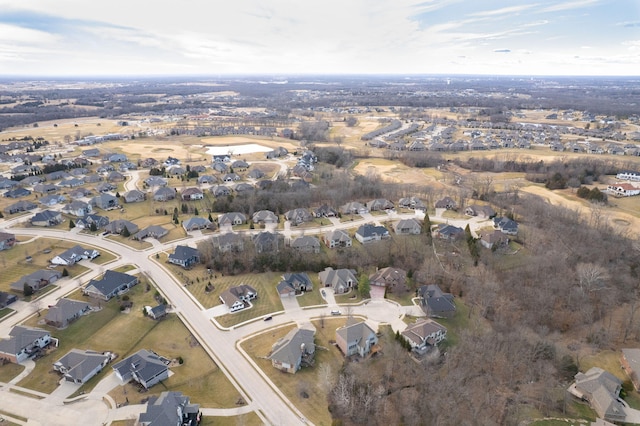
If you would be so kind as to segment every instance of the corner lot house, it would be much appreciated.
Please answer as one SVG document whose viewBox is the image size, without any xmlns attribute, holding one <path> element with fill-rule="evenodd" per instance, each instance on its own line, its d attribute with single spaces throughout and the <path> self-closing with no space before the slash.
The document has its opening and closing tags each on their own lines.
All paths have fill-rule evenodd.
<svg viewBox="0 0 640 426">
<path fill-rule="evenodd" d="M 51 336 L 49 332 L 43 329 L 20 326 L 16 326 L 10 331 L 8 339 L 0 340 L 0 358 L 5 358 L 14 363 L 19 364 L 37 354 L 40 350 L 48 345 L 51 341 Z"/>
<path fill-rule="evenodd" d="M 347 357 L 358 354 L 357 355 L 364 357 L 371 352 L 372 347 L 379 342 L 375 332 L 364 322 L 348 323 L 346 325 L 336 330 L 336 343 L 346 358 Z"/>
<path fill-rule="evenodd" d="M 268 357 L 272 362 L 273 367 L 288 373 L 295 374 L 302 366 L 312 366 L 315 349 L 314 339 L 315 331 L 313 330 L 296 328 L 292 330 L 285 336 L 277 341 L 272 347 L 270 355 Z"/>
<path fill-rule="evenodd" d="M 166 425 L 189 426 L 195 426 L 200 423 L 201 415 L 198 404 L 191 404 L 189 397 L 183 396 L 181 392 L 171 392 L 167 391 L 162 393 L 157 397 L 150 397 L 145 412 L 140 413 L 137 424 L 141 426 L 161 426 Z"/>
<path fill-rule="evenodd" d="M 58 225 L 64 221 L 61 213 L 56 211 L 45 210 L 35 214 L 31 219 L 31 224 L 34 226 L 39 226 L 46 227 Z"/>
<path fill-rule="evenodd" d="M 91 306 L 86 302 L 63 298 L 57 301 L 56 305 L 50 307 L 45 317 L 45 322 L 49 325 L 58 328 L 63 328 L 65 327 L 91 310 Z"/>
<path fill-rule="evenodd" d="M 85 383 L 97 374 L 111 361 L 112 357 L 111 353 L 100 353 L 88 350 L 82 351 L 74 348 L 53 364 L 53 369 L 63 375 L 66 381 L 81 384 Z"/>
<path fill-rule="evenodd" d="M 99 280 L 91 280 L 84 289 L 84 294 L 93 297 L 107 301 L 118 294 L 126 291 L 138 283 L 138 278 L 124 273 L 109 270 L 105 272 L 104 276 Z"/>
<path fill-rule="evenodd" d="M 112 367 L 116 375 L 123 384 L 133 380 L 137 382 L 146 389 L 169 377 L 169 366 L 170 360 L 160 356 L 152 351 L 143 349 L 117 363 Z"/>
<path fill-rule="evenodd" d="M 187 246 L 178 245 L 180 246 L 176 246 L 174 253 L 170 254 L 168 258 L 168 262 L 174 264 L 181 266 L 186 269 L 189 269 L 192 265 L 197 264 L 200 260 L 200 254 L 198 250 Z"/>
<path fill-rule="evenodd" d="M 51 264 L 58 265 L 71 266 L 78 262 L 82 260 L 92 260 L 101 254 L 95 249 L 86 249 L 78 245 L 75 246 L 56 256 L 51 260 Z"/>
</svg>

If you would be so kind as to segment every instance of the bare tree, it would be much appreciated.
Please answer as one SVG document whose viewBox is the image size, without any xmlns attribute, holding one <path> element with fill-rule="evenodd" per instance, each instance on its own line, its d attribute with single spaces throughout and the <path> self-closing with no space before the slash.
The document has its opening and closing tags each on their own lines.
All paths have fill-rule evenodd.
<svg viewBox="0 0 640 426">
<path fill-rule="evenodd" d="M 579 285 L 582 291 L 586 293 L 603 289 L 609 277 L 607 270 L 601 266 L 593 263 L 579 263 L 576 267 L 576 272 L 578 277 Z"/>
</svg>

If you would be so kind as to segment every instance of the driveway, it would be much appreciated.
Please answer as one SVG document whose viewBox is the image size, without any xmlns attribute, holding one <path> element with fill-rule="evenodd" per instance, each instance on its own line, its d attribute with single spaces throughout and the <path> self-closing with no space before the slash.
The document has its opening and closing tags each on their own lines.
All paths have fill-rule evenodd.
<svg viewBox="0 0 640 426">
<path fill-rule="evenodd" d="M 282 297 L 281 300 L 285 311 L 294 310 L 298 310 L 299 308 L 299 304 L 296 296 L 292 297 Z"/>
<path fill-rule="evenodd" d="M 320 289 L 322 298 L 326 301 L 329 306 L 333 306 L 337 304 L 335 298 L 334 290 L 331 288 L 322 288 Z M 324 295 L 321 293 L 324 292 Z"/>
<path fill-rule="evenodd" d="M 377 300 L 384 299 L 385 289 L 385 287 L 377 286 L 373 285 L 375 286 L 370 286 L 370 293 L 371 297 L 373 300 Z"/>
</svg>

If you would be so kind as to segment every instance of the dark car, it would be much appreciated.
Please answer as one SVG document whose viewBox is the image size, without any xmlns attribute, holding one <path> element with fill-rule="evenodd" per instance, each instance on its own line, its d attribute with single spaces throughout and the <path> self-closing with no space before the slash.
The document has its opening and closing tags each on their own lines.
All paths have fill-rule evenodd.
<svg viewBox="0 0 640 426">
<path fill-rule="evenodd" d="M 264 321 L 267 321 L 272 320 L 272 316 L 268 316 L 264 318 Z"/>
</svg>

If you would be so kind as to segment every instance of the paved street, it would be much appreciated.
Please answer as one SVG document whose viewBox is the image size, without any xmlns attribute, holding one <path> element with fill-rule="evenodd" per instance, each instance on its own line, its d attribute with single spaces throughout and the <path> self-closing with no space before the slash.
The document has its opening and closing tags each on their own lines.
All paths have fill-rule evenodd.
<svg viewBox="0 0 640 426">
<path fill-rule="evenodd" d="M 138 250 L 103 237 L 80 233 L 78 230 L 68 231 L 34 228 L 11 228 L 11 232 L 30 239 L 41 237 L 71 240 L 80 244 L 88 244 L 116 253 L 119 257 L 109 264 L 99 265 L 85 262 L 89 269 L 81 278 L 59 280 L 58 288 L 38 299 L 36 306 L 55 304 L 56 300 L 108 270 L 131 263 L 151 278 L 187 326 L 216 363 L 238 389 L 249 404 L 239 412 L 256 411 L 264 423 L 279 425 L 301 424 L 302 414 L 290 402 L 237 346 L 237 342 L 247 336 L 293 321 L 302 324 L 321 315 L 329 315 L 337 306 L 331 290 L 325 289 L 327 306 L 308 309 L 299 308 L 296 298 L 283 301 L 285 313 L 274 315 L 272 321 L 253 321 L 228 329 L 217 328 L 214 317 L 223 313 L 223 306 L 207 310 L 160 264 L 155 262 L 153 254 L 162 251 L 169 252 L 178 244 L 194 245 L 209 236 L 196 233 L 181 241 L 173 241 L 166 244 L 151 239 L 152 247 Z M 86 399 L 66 405 L 62 402 L 74 391 L 72 385 L 65 385 L 43 399 L 38 400 L 8 391 L 10 385 L 2 386 L 0 402 L 4 411 L 30 419 L 30 424 L 64 425 L 81 422 L 87 425 L 97 425 L 138 415 L 145 406 L 136 406 L 117 408 L 111 403 L 107 404 L 102 398 L 114 385 L 113 378 L 106 378 Z M 402 307 L 383 299 L 374 299 L 366 303 L 350 307 L 340 306 L 343 315 L 347 313 L 365 317 L 374 326 L 383 323 L 391 324 L 393 330 L 402 330 L 407 325 L 401 320 L 407 312 L 417 316 L 421 312 L 411 307 Z M 337 218 L 331 219 L 331 223 L 317 229 L 293 229 L 286 223 L 284 233 L 287 238 L 339 229 L 347 229 L 364 223 L 381 221 L 388 217 L 367 214 L 361 219 L 341 223 Z M 6 337 L 13 326 L 23 321 L 35 312 L 34 305 L 18 302 L 11 307 L 17 311 L 11 316 L 0 322 L 0 337 Z M 489 223 L 476 218 L 447 220 L 451 225 L 463 227 L 469 222 L 473 231 Z M 237 409 L 212 411 L 203 406 L 205 412 L 233 415 Z M 23 218 L 5 221 L 0 225 L 0 229 L 27 219 Z M 422 219 L 418 214 L 393 214 L 394 219 L 416 217 Z M 261 230 L 250 230 L 245 233 L 257 233 Z M 437 214 L 431 219 L 442 220 Z M 128 183 L 127 189 L 136 186 Z"/>
</svg>

